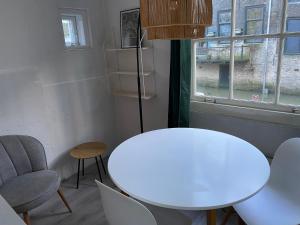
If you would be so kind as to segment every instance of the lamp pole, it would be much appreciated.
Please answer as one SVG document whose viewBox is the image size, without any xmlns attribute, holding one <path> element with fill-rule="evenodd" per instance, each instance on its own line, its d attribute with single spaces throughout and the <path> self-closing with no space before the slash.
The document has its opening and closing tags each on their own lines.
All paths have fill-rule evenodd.
<svg viewBox="0 0 300 225">
<path fill-rule="evenodd" d="M 139 12 L 138 19 L 137 33 L 136 46 L 136 50 L 137 68 L 137 76 L 138 94 L 139 108 L 140 126 L 140 132 L 143 133 L 144 133 L 143 118 L 142 98 L 141 90 L 140 75 L 140 65 L 139 50 L 141 43 L 141 25 L 140 14 Z"/>
</svg>

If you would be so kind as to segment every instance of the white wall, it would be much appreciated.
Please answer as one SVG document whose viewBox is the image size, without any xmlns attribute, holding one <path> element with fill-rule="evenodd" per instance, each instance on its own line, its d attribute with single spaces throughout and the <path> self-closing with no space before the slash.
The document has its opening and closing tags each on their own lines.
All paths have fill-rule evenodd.
<svg viewBox="0 0 300 225">
<path fill-rule="evenodd" d="M 22 134 L 31 135 L 39 139 L 45 146 L 49 166 L 58 170 L 64 179 L 76 171 L 76 161 L 69 157 L 68 151 L 71 147 L 88 140 L 104 140 L 111 148 L 114 142 L 113 132 L 114 128 L 113 122 L 112 103 L 105 74 L 104 56 L 102 47 L 104 41 L 106 16 L 103 0 L 0 0 L 0 135 L 13 134 Z M 70 51 L 64 49 L 64 41 L 58 11 L 59 7 L 87 8 L 89 14 L 93 45 L 91 49 Z"/>
<path fill-rule="evenodd" d="M 144 121 L 145 131 L 167 127 L 168 110 L 169 80 L 170 54 L 170 41 L 153 41 L 154 51 L 154 66 L 156 81 L 157 97 L 149 101 L 143 101 L 144 115 Z M 138 102 L 137 100 L 124 97 L 115 97 L 115 113 L 116 129 L 118 137 L 118 143 L 123 140 L 139 133 L 140 129 L 139 125 Z M 110 37 L 115 36 L 118 47 L 120 47 L 120 11 L 139 7 L 139 0 L 106 0 L 109 24 L 107 28 L 107 36 Z M 136 82 L 134 78 L 132 82 Z M 110 40 L 106 41 L 110 43 Z"/>
</svg>

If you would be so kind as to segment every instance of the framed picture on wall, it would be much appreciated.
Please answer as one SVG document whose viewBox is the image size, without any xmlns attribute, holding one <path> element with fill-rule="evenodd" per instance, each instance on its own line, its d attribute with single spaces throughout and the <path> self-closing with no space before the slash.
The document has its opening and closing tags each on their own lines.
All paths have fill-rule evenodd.
<svg viewBox="0 0 300 225">
<path fill-rule="evenodd" d="M 134 48 L 136 47 L 137 37 L 137 31 L 138 25 L 139 13 L 140 9 L 139 8 L 135 8 L 135 9 L 121 11 L 120 14 L 120 23 L 121 43 L 121 48 Z"/>
</svg>

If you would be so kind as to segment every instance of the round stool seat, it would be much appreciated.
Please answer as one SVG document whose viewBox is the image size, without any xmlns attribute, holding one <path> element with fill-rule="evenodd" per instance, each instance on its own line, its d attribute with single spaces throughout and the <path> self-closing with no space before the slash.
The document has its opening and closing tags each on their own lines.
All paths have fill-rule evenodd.
<svg viewBox="0 0 300 225">
<path fill-rule="evenodd" d="M 70 154 L 72 157 L 78 160 L 78 164 L 77 183 L 77 190 L 79 187 L 80 167 L 81 162 L 82 160 L 82 176 L 84 176 L 84 167 L 85 169 L 84 163 L 85 159 L 89 159 L 94 158 L 96 162 L 97 168 L 99 175 L 100 180 L 102 183 L 102 179 L 99 165 L 97 157 L 98 158 L 99 157 L 101 161 L 102 167 L 105 174 L 106 174 L 106 170 L 103 162 L 102 155 L 106 152 L 107 148 L 106 144 L 105 144 L 101 142 L 87 142 L 89 143 L 84 143 L 77 146 L 71 149 Z"/>
<path fill-rule="evenodd" d="M 101 142 L 90 142 L 88 143 L 84 143 L 73 148 L 70 153 L 71 156 L 77 159 L 85 159 L 94 158 L 98 156 L 103 155 L 106 151 L 107 147 L 106 144 L 105 144 Z"/>
</svg>

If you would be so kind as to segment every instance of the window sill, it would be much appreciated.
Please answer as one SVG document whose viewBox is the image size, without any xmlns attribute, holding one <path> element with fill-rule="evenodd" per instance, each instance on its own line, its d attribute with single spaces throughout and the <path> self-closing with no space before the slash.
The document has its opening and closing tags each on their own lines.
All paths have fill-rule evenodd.
<svg viewBox="0 0 300 225">
<path fill-rule="evenodd" d="M 191 109 L 190 107 L 191 112 L 195 112 L 214 115 L 218 115 L 230 117 L 234 117 L 238 118 L 258 121 L 271 123 L 290 126 L 300 128 L 300 114 L 283 112 L 268 110 L 262 109 L 258 109 L 246 107 L 227 105 L 223 104 L 213 103 L 201 102 L 192 100 L 191 103 Z"/>
<path fill-rule="evenodd" d="M 74 46 L 72 47 L 64 47 L 64 50 L 66 51 L 70 51 L 85 50 L 90 50 L 91 48 L 91 46 L 80 46 L 76 47 Z"/>
</svg>

